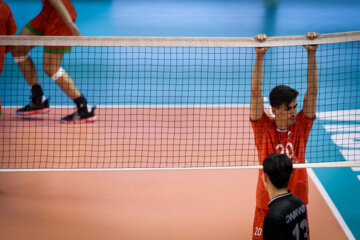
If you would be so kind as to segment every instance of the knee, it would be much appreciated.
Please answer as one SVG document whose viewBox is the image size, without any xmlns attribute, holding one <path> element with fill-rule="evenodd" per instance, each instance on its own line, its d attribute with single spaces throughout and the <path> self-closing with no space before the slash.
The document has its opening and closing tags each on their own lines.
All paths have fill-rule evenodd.
<svg viewBox="0 0 360 240">
<path fill-rule="evenodd" d="M 19 64 L 24 62 L 28 60 L 29 58 L 30 60 L 29 54 L 28 56 L 27 52 L 22 52 L 14 51 L 14 49 L 10 49 L 9 52 L 11 52 L 12 55 L 15 62 Z"/>
<path fill-rule="evenodd" d="M 44 64 L 43 67 L 44 72 L 50 77 L 57 72 L 57 68 L 49 65 L 48 64 Z"/>
<path fill-rule="evenodd" d="M 65 71 L 62 67 L 60 67 L 57 69 L 56 69 L 49 67 L 45 67 L 44 65 L 44 71 L 52 80 L 56 81 L 60 78 L 63 77 L 66 72 Z"/>
<path fill-rule="evenodd" d="M 20 58 L 26 56 L 26 58 L 29 58 L 28 53 L 31 49 L 33 47 L 25 46 L 11 46 L 10 48 L 9 46 L 8 52 L 12 52 L 11 53 L 14 58 Z"/>
</svg>

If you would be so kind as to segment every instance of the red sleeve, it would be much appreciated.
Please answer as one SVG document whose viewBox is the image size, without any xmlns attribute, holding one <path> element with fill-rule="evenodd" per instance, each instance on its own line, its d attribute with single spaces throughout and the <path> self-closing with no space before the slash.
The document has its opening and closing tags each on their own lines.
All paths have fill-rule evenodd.
<svg viewBox="0 0 360 240">
<path fill-rule="evenodd" d="M 297 120 L 298 120 L 300 124 L 298 125 L 302 127 L 301 128 L 305 130 L 305 136 L 308 136 L 312 127 L 313 124 L 316 118 L 316 116 L 315 115 L 313 119 L 309 119 L 304 113 L 302 109 L 298 114 L 297 116 Z"/>
</svg>

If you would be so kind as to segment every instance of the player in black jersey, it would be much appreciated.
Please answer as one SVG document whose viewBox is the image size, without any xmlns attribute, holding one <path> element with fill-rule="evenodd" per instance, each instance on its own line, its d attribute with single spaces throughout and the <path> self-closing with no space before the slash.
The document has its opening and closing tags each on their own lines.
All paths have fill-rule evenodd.
<svg viewBox="0 0 360 240">
<path fill-rule="evenodd" d="M 282 154 L 273 153 L 266 158 L 263 163 L 263 177 L 264 185 L 270 196 L 269 209 L 264 221 L 263 232 L 263 240 L 268 240 L 272 239 L 281 240 L 300 240 L 309 239 L 309 234 L 307 218 L 307 212 L 306 207 L 300 199 L 287 190 L 288 183 L 291 176 L 293 168 L 291 160 L 286 155 Z"/>
</svg>

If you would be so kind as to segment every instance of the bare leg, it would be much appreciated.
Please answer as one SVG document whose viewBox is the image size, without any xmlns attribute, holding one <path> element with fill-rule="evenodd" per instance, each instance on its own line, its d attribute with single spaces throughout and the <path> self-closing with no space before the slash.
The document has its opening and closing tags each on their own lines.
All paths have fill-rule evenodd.
<svg viewBox="0 0 360 240">
<path fill-rule="evenodd" d="M 60 69 L 61 63 L 63 57 L 63 53 L 50 53 L 44 52 L 43 62 L 44 68 L 45 73 L 50 77 L 51 77 Z M 62 76 L 59 77 L 56 81 L 56 82 L 61 89 L 73 100 L 74 100 L 82 95 L 80 93 L 71 77 L 65 72 L 64 72 Z"/>
<path fill-rule="evenodd" d="M 15 112 L 19 115 L 24 115 L 44 113 L 50 111 L 48 101 L 44 96 L 43 92 L 39 84 L 38 78 L 36 72 L 35 66 L 31 58 L 26 54 L 35 46 L 16 46 L 11 49 L 12 54 L 20 69 L 24 76 L 24 77 L 31 89 L 32 99 L 30 103 L 24 107 L 20 108 Z M 31 31 L 24 27 L 20 33 L 20 35 L 35 35 Z"/>
<path fill-rule="evenodd" d="M 63 57 L 63 53 L 52 53 L 44 52 L 43 60 L 45 73 L 54 80 L 55 80 L 58 85 L 75 103 L 77 107 L 77 111 L 61 119 L 61 123 L 70 123 L 91 122 L 96 119 L 94 112 L 95 108 L 88 105 L 86 100 L 84 96 L 82 96 L 71 77 L 67 74 L 65 70 L 61 70 L 61 62 Z"/>
<path fill-rule="evenodd" d="M 18 65 L 20 69 L 23 74 L 25 79 L 30 87 L 35 84 L 39 84 L 39 82 L 37 76 L 35 67 L 33 62 L 31 58 L 30 57 L 23 60 L 25 61 L 18 62 Z M 15 46 L 17 47 L 13 47 L 12 54 L 12 55 L 16 58 L 27 56 L 27 53 L 35 46 Z M 35 34 L 31 32 L 31 31 L 24 27 L 21 31 L 19 35 L 35 35 Z"/>
</svg>

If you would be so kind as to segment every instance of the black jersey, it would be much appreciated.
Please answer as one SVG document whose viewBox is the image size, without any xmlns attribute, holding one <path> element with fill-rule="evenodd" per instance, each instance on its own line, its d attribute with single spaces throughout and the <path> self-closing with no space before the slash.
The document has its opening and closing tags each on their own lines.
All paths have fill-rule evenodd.
<svg viewBox="0 0 360 240">
<path fill-rule="evenodd" d="M 308 239 L 308 233 L 307 212 L 306 207 L 302 201 L 297 197 L 288 192 L 288 193 L 280 195 L 272 199 L 268 204 L 269 210 L 265 218 L 263 228 L 263 239 L 266 240 L 274 239 L 279 240 L 301 240 Z"/>
</svg>

